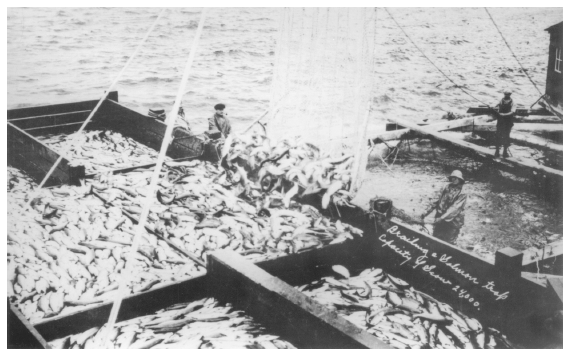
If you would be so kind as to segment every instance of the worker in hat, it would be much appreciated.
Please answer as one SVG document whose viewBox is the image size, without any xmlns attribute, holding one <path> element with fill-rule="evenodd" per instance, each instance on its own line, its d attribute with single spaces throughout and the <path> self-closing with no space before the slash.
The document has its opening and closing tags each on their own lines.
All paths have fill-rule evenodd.
<svg viewBox="0 0 570 356">
<path fill-rule="evenodd" d="M 227 113 L 223 110 L 225 110 L 225 105 L 220 103 L 214 106 L 215 112 L 213 116 L 208 119 L 208 123 L 209 125 L 208 130 L 215 130 L 219 131 L 224 139 L 230 134 L 231 130 L 231 125 L 229 120 L 227 117 Z"/>
<path fill-rule="evenodd" d="M 433 210 L 436 210 L 433 231 L 433 236 L 452 244 L 455 244 L 460 231 L 464 223 L 464 210 L 467 199 L 467 195 L 463 190 L 464 180 L 461 171 L 456 170 L 448 177 L 450 182 L 442 191 L 437 201 L 433 202 L 425 213 L 421 215 L 422 222 Z"/>
<path fill-rule="evenodd" d="M 497 120 L 496 133 L 496 146 L 495 157 L 500 158 L 500 148 L 503 147 L 503 158 L 509 158 L 508 149 L 510 145 L 510 136 L 511 130 L 514 125 L 515 104 L 511 97 L 512 91 L 510 90 L 504 90 L 504 96 L 495 108 L 496 111 L 494 115 Z"/>
</svg>

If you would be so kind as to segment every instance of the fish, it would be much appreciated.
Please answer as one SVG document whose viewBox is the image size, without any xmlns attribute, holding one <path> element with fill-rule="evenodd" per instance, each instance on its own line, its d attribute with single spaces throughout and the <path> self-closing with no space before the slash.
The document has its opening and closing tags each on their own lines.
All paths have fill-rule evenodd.
<svg viewBox="0 0 570 356">
<path fill-rule="evenodd" d="M 333 267 L 332 265 L 332 270 L 340 275 L 345 278 L 348 279 L 350 278 L 350 272 L 344 266 L 340 265 L 334 265 Z"/>
<path fill-rule="evenodd" d="M 465 331 L 451 315 L 455 314 L 478 331 L 480 323 L 476 320 L 463 316 L 448 305 L 438 302 L 435 298 L 429 297 L 424 299 L 421 293 L 405 281 L 386 274 L 382 269 L 366 268 L 355 276 L 338 273 L 331 268 L 330 275 L 314 281 L 306 285 L 297 286 L 298 290 L 336 311 L 358 327 L 366 330 L 392 346 L 399 348 L 454 348 L 497 347 L 497 337 L 504 338 L 504 336 L 494 329 L 481 327 L 481 334 L 473 335 L 474 330 Z M 497 336 L 491 341 L 486 343 L 484 329 Z M 386 293 L 377 293 L 378 289 Z M 441 305 L 441 311 L 437 305 Z"/>
</svg>

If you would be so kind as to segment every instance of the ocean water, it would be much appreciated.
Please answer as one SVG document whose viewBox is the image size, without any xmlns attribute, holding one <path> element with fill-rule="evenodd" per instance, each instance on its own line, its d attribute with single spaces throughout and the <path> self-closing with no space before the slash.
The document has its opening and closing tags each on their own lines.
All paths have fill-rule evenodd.
<svg viewBox="0 0 570 356">
<path fill-rule="evenodd" d="M 160 11 L 155 8 L 9 8 L 7 25 L 8 109 L 94 99 L 99 98 L 123 66 Z M 278 8 L 217 8 L 209 10 L 193 69 L 182 104 L 196 133 L 206 129 L 206 118 L 212 114 L 214 104 L 224 102 L 235 128 L 242 128 L 268 109 L 280 12 Z M 505 87 L 514 90 L 513 99 L 520 105 L 529 106 L 540 96 L 511 54 L 483 8 L 392 8 L 390 12 L 420 48 L 449 76 L 459 85 L 486 104 L 497 104 Z M 387 118 L 398 117 L 414 121 L 439 118 L 447 111 L 462 113 L 470 106 L 482 105 L 463 93 L 439 73 L 413 46 L 383 9 L 376 8 L 376 23 L 375 66 L 371 131 L 382 130 Z M 126 71 L 115 89 L 119 91 L 119 102 L 145 115 L 149 108 L 169 110 L 174 101 L 186 60 L 200 16 L 200 8 L 169 8 L 150 37 L 139 56 Z M 545 85 L 549 38 L 544 29 L 562 20 L 562 8 L 490 8 L 490 12 L 527 71 L 543 93 Z"/>
</svg>

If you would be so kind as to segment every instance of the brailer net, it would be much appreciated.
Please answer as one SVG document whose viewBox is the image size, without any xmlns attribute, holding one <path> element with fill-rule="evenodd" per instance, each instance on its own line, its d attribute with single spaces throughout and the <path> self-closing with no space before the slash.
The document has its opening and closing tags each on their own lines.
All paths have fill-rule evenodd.
<svg viewBox="0 0 570 356">
<path fill-rule="evenodd" d="M 376 12 L 374 8 L 287 8 L 282 10 L 277 39 L 276 55 L 271 93 L 271 102 L 267 128 L 268 136 L 272 139 L 296 139 L 313 144 L 333 156 L 344 154 L 355 154 L 355 161 L 353 172 L 353 187 L 357 187 L 363 175 L 367 158 L 365 136 L 366 125 L 370 108 L 371 92 L 373 87 L 375 27 Z"/>
</svg>

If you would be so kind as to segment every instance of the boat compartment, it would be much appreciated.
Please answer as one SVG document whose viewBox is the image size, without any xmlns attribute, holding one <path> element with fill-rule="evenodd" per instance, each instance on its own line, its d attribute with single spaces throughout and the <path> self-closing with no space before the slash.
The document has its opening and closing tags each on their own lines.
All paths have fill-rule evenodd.
<svg viewBox="0 0 570 356">
<path fill-rule="evenodd" d="M 499 330 L 518 346 L 528 348 L 549 347 L 554 344 L 553 335 L 543 328 L 543 322 L 563 308 L 561 302 L 543 286 L 521 276 L 523 254 L 508 247 L 497 252 L 494 265 L 454 246 L 403 225 L 394 222 L 387 230 L 378 225 L 378 233 L 374 224 L 368 223 L 368 227 L 354 224 L 365 231 L 364 238 L 337 249 L 315 250 L 303 255 L 292 255 L 258 265 L 292 286 L 302 286 L 331 275 L 333 265 L 342 265 L 355 275 L 368 268 L 378 268 L 409 283 L 413 288 L 429 295 L 470 317 L 478 320 L 485 326 Z"/>
<path fill-rule="evenodd" d="M 275 335 L 299 348 L 376 348 L 384 346 L 369 335 L 356 329 L 351 325 L 307 298 L 291 287 L 234 253 L 225 251 L 219 251 L 209 256 L 207 275 L 192 279 L 163 288 L 129 296 L 123 300 L 117 320 L 119 322 L 151 314 L 157 311 L 179 303 L 186 303 L 209 297 L 214 298 L 222 304 L 230 302 L 234 309 L 242 310 L 263 327 L 268 334 Z M 90 310 L 32 325 L 13 308 L 9 310 L 10 331 L 8 341 L 9 347 L 49 347 L 48 343 L 54 340 L 80 333 L 95 327 L 101 327 L 107 320 L 112 306 L 110 302 Z"/>
<path fill-rule="evenodd" d="M 8 110 L 8 164 L 24 170 L 38 181 L 42 179 L 59 157 L 58 153 L 43 142 L 42 138 L 57 135 L 67 135 L 76 132 L 87 118 L 98 101 L 94 100 L 74 103 L 54 105 Z M 118 103 L 118 92 L 114 91 L 109 94 L 84 130 L 93 131 L 98 130 L 116 132 L 158 152 L 167 126 L 162 122 L 153 118 L 138 113 Z M 205 137 L 194 135 L 182 128 L 176 127 L 173 132 L 173 138 L 166 155 L 173 159 L 189 159 L 203 156 L 207 151 L 206 159 L 216 151 L 205 147 L 210 141 Z M 66 184 L 77 184 L 81 178 L 86 176 L 85 166 L 73 164 L 73 159 L 64 153 L 62 161 L 52 175 L 46 186 Z"/>
</svg>

